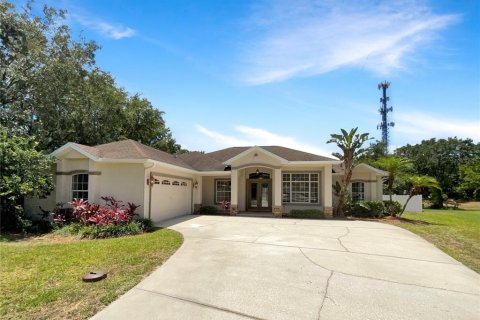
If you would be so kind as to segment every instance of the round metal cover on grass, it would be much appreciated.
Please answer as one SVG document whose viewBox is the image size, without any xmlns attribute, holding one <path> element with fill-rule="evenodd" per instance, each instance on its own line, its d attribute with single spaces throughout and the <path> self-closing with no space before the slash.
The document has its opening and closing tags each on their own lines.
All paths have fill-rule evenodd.
<svg viewBox="0 0 480 320">
<path fill-rule="evenodd" d="M 92 271 L 83 276 L 83 281 L 86 282 L 94 282 L 99 281 L 106 278 L 107 276 L 107 272 L 103 271 Z"/>
</svg>

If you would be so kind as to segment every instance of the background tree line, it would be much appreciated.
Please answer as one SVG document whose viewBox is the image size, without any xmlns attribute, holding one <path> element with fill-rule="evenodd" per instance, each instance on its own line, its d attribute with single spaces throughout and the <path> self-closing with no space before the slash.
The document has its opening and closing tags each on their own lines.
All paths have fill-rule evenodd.
<svg viewBox="0 0 480 320">
<path fill-rule="evenodd" d="M 452 137 L 445 139 L 435 139 L 423 140 L 418 144 L 413 145 L 409 144 L 398 148 L 390 155 L 383 155 L 383 145 L 381 141 L 377 141 L 371 144 L 359 160 L 370 164 L 385 169 L 389 161 L 385 161 L 385 158 L 395 158 L 397 167 L 400 173 L 420 175 L 434 177 L 438 182 L 441 189 L 424 190 L 424 195 L 432 201 L 433 207 L 441 207 L 443 202 L 447 198 L 470 200 L 480 200 L 480 143 L 474 143 L 472 139 L 460 139 L 456 137 Z M 408 184 L 401 174 L 393 181 L 388 182 L 394 193 L 405 194 L 408 189 Z M 390 165 L 395 161 L 390 160 Z"/>
</svg>

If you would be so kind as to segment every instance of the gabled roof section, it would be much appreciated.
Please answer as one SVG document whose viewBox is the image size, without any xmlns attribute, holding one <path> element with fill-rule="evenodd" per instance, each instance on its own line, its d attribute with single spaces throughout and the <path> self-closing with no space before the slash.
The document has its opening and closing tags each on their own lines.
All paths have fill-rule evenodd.
<svg viewBox="0 0 480 320">
<path fill-rule="evenodd" d="M 338 161 L 338 159 L 318 155 L 289 148 L 278 146 L 262 146 L 262 148 L 276 155 L 289 161 Z"/>
<path fill-rule="evenodd" d="M 229 159 L 225 160 L 224 163 L 229 165 L 238 160 L 243 158 L 252 153 L 255 153 L 255 156 L 257 156 L 257 153 L 262 153 L 268 157 L 277 161 L 280 163 L 284 164 L 288 163 L 288 160 L 279 156 L 278 155 L 267 150 L 263 147 L 254 146 L 249 148 L 238 154 Z"/>
<path fill-rule="evenodd" d="M 66 153 L 72 150 L 74 150 L 78 152 L 88 158 L 94 160 L 98 160 L 99 156 L 99 152 L 95 147 L 91 147 L 75 143 L 69 142 L 51 153 L 50 156 L 56 157 L 60 157 Z"/>
<path fill-rule="evenodd" d="M 222 163 L 230 159 L 247 150 L 251 148 L 252 147 L 229 147 L 231 148 L 222 149 L 214 152 L 208 153 L 206 155 L 221 162 Z"/>
<path fill-rule="evenodd" d="M 378 175 L 383 176 L 387 176 L 388 174 L 388 172 L 378 169 L 365 163 L 360 163 L 354 167 L 354 170 L 358 168 L 359 169 L 366 169 L 367 171 L 371 171 Z M 342 166 L 340 165 L 336 165 L 332 167 L 335 174 L 344 174 L 344 170 Z"/>
<path fill-rule="evenodd" d="M 133 140 L 130 139 L 126 140 L 99 145 L 92 147 L 74 143 L 68 143 L 52 153 L 53 156 L 61 155 L 63 151 L 69 148 L 75 149 L 93 160 L 101 159 L 110 160 L 136 160 L 149 159 L 177 166 L 189 169 L 193 169 L 192 167 L 177 157 L 157 149 L 142 144 Z"/>
</svg>

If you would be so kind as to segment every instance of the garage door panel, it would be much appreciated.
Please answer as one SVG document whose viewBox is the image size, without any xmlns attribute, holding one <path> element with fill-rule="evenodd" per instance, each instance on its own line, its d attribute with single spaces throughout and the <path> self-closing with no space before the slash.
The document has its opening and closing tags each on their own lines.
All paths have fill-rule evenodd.
<svg viewBox="0 0 480 320">
<path fill-rule="evenodd" d="M 163 177 L 155 177 L 155 182 L 152 189 L 152 195 L 151 216 L 153 221 L 158 222 L 179 216 L 191 213 L 191 191 L 192 186 L 191 181 L 183 179 Z"/>
</svg>

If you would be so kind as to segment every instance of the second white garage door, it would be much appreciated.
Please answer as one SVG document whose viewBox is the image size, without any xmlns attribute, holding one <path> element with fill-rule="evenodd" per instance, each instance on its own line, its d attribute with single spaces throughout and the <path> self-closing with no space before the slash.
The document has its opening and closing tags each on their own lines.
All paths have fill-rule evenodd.
<svg viewBox="0 0 480 320">
<path fill-rule="evenodd" d="M 191 192 L 192 188 L 191 181 L 182 179 L 157 176 L 156 175 L 152 189 L 151 217 L 154 222 L 157 222 L 183 215 L 191 213 Z"/>
</svg>

